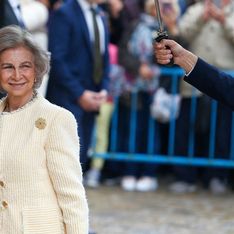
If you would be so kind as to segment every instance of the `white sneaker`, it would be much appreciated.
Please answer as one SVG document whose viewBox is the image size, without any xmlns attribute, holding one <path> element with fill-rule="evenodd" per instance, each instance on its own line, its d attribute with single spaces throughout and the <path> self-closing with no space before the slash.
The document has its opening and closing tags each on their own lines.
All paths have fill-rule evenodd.
<svg viewBox="0 0 234 234">
<path fill-rule="evenodd" d="M 136 186 L 136 190 L 141 192 L 145 192 L 154 191 L 158 188 L 158 184 L 157 179 L 152 177 L 147 176 L 143 176 L 145 177 L 142 177 L 137 181 Z"/>
<path fill-rule="evenodd" d="M 133 176 L 124 176 L 121 181 L 121 188 L 122 186 L 123 190 L 128 191 L 134 191 L 136 187 L 136 178 Z"/>
<path fill-rule="evenodd" d="M 177 194 L 192 193 L 196 191 L 197 189 L 196 185 L 187 183 L 186 182 L 178 181 L 173 183 L 169 186 L 169 190 L 173 193 Z"/>
<path fill-rule="evenodd" d="M 210 191 L 214 194 L 217 195 L 221 195 L 226 193 L 227 192 L 227 188 L 226 184 L 219 179 L 218 178 L 214 178 L 212 179 L 211 180 L 209 186 Z"/>
<path fill-rule="evenodd" d="M 86 173 L 85 180 L 85 184 L 86 186 L 91 188 L 95 188 L 99 187 L 100 183 L 100 177 L 101 175 L 100 170 L 96 169 L 91 169 Z"/>
</svg>

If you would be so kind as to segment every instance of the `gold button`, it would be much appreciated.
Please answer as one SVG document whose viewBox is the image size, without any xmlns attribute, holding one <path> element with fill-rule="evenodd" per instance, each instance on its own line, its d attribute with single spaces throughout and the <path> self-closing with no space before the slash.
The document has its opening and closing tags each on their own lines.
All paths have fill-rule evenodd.
<svg viewBox="0 0 234 234">
<path fill-rule="evenodd" d="M 8 208 L 8 203 L 6 201 L 2 201 L 2 207 L 7 208 Z"/>
<path fill-rule="evenodd" d="M 4 187 L 3 188 L 5 187 L 5 183 L 2 181 L 0 181 L 0 187 Z"/>
</svg>

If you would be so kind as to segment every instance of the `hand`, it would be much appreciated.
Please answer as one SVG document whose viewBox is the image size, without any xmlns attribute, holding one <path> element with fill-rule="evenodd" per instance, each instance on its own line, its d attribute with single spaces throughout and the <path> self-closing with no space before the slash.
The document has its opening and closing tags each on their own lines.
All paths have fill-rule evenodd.
<svg viewBox="0 0 234 234">
<path fill-rule="evenodd" d="M 100 106 L 103 102 L 104 97 L 103 93 L 99 92 L 95 92 L 88 90 L 86 90 L 81 96 L 78 100 L 78 104 L 86 111 L 89 112 L 94 111 L 98 111 L 100 107 Z"/>
<path fill-rule="evenodd" d="M 217 21 L 222 24 L 224 24 L 225 20 L 225 15 L 223 10 L 223 6 L 222 8 L 217 7 L 211 0 L 206 0 L 204 6 L 204 11 L 203 18 L 206 22 L 207 21 L 211 19 L 213 19 Z"/>
<path fill-rule="evenodd" d="M 215 20 L 222 24 L 226 23 L 225 22 L 225 17 L 224 10 L 219 8 L 214 4 L 212 3 L 209 9 L 210 16 Z"/>
<path fill-rule="evenodd" d="M 102 89 L 99 93 L 99 97 L 98 97 L 101 103 L 101 104 L 107 101 L 108 92 L 107 91 L 103 89 L 103 91 Z"/>
<path fill-rule="evenodd" d="M 205 0 L 204 5 L 203 20 L 206 22 L 211 18 L 210 13 L 210 9 L 212 2 L 211 4 L 211 0 Z"/>
<path fill-rule="evenodd" d="M 165 40 L 165 39 L 158 43 L 156 42 L 154 45 L 154 50 L 156 59 L 159 64 L 163 64 L 164 65 L 169 63 L 172 58 L 174 59 L 174 61 L 175 65 L 177 61 L 177 57 L 178 59 L 182 49 L 182 47 L 174 41 L 172 40 Z M 168 48 L 166 47 L 167 45 L 168 47 Z"/>
<path fill-rule="evenodd" d="M 164 65 L 169 63 L 173 56 L 174 62 L 174 63 L 178 65 L 183 68 L 186 72 L 187 73 L 191 71 L 195 65 L 198 59 L 196 55 L 185 49 L 180 45 L 174 41 L 172 40 L 167 40 L 163 39 L 160 43 L 155 42 L 154 45 L 154 51 L 157 62 Z"/>
</svg>

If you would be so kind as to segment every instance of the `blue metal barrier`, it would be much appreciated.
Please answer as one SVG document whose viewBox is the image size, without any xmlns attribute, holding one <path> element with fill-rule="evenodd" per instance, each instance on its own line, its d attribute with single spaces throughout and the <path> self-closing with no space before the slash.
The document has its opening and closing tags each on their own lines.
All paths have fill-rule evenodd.
<svg viewBox="0 0 234 234">
<path fill-rule="evenodd" d="M 115 101 L 115 108 L 112 119 L 110 140 L 108 152 L 102 153 L 98 153 L 94 152 L 94 157 L 100 157 L 105 159 L 124 160 L 140 162 L 144 162 L 164 164 L 178 164 L 194 166 L 206 166 L 225 167 L 230 168 L 234 167 L 234 114 L 232 114 L 232 123 L 230 127 L 231 131 L 230 148 L 230 154 L 228 158 L 224 158 L 215 156 L 216 122 L 217 120 L 217 102 L 212 99 L 210 121 L 210 133 L 208 155 L 200 156 L 195 155 L 195 128 L 197 104 L 197 97 L 194 95 L 191 99 L 190 120 L 190 124 L 188 140 L 188 149 L 187 156 L 181 155 L 175 155 L 174 150 L 175 146 L 175 142 L 176 120 L 172 116 L 169 122 L 168 145 L 167 154 L 154 154 L 155 142 L 155 127 L 157 124 L 155 120 L 150 117 L 148 127 L 148 136 L 147 149 L 147 153 L 140 153 L 136 152 L 136 122 L 137 116 L 136 109 L 138 94 L 137 92 L 132 92 L 131 97 L 131 108 L 129 124 L 130 132 L 128 143 L 128 152 L 119 152 L 117 148 L 118 134 L 119 127 L 118 122 L 118 116 L 119 112 L 118 107 L 119 98 L 117 97 Z M 178 91 L 178 81 L 184 74 L 183 70 L 179 68 L 161 68 L 161 74 L 170 76 L 172 80 L 171 85 L 171 93 L 174 94 Z M 234 76 L 234 71 L 229 71 L 230 75 Z"/>
</svg>

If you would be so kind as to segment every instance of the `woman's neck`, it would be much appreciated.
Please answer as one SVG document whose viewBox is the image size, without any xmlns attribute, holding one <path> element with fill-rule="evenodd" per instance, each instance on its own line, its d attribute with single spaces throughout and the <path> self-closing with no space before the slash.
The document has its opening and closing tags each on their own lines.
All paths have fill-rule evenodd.
<svg viewBox="0 0 234 234">
<path fill-rule="evenodd" d="M 6 99 L 6 103 L 5 110 L 7 112 L 11 112 L 16 110 L 22 107 L 26 104 L 33 98 L 34 94 L 33 92 L 31 93 L 27 96 L 23 98 L 16 97 L 12 97 L 8 95 Z"/>
</svg>

